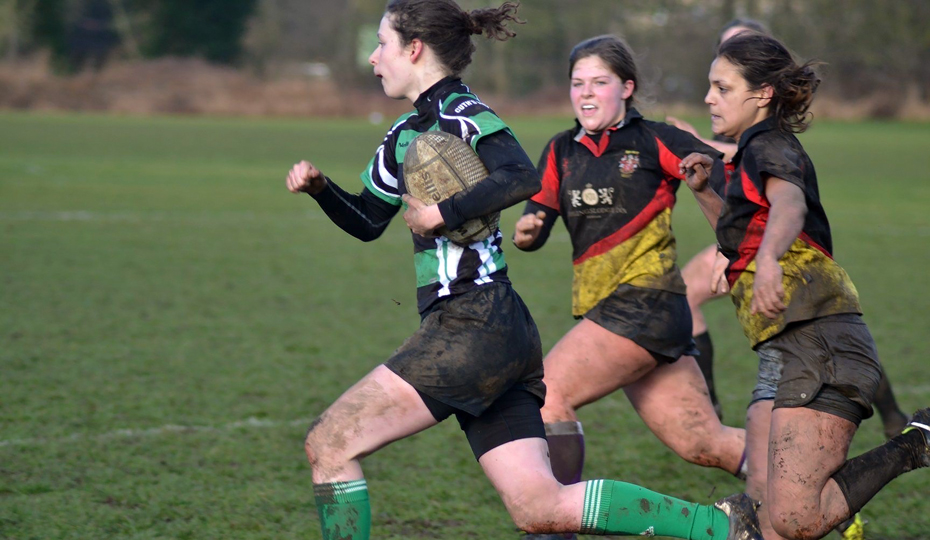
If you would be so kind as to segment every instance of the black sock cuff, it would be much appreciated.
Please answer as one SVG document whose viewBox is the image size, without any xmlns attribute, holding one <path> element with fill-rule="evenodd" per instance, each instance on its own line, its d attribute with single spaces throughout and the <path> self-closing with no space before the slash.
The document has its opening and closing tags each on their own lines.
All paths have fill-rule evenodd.
<svg viewBox="0 0 930 540">
<path fill-rule="evenodd" d="M 708 331 L 706 331 L 693 337 L 694 343 L 700 354 L 698 358 L 699 364 L 702 359 L 712 359 L 714 351 L 712 341 Z"/>
<path fill-rule="evenodd" d="M 863 501 L 855 488 L 854 468 L 850 466 L 850 461 L 846 461 L 832 476 L 833 480 L 836 482 L 846 501 L 849 508 L 849 516 L 856 515 L 870 498 L 870 496 Z"/>
</svg>

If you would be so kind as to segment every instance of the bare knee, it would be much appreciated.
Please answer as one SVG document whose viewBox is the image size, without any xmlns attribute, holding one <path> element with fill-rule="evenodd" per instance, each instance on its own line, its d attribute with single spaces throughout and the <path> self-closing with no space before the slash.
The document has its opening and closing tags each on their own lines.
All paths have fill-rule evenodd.
<svg viewBox="0 0 930 540">
<path fill-rule="evenodd" d="M 775 518 L 771 519 L 773 530 L 779 535 L 789 540 L 815 540 L 823 537 L 822 527 L 815 527 L 810 524 L 802 524 L 795 520 L 785 520 Z"/>
<path fill-rule="evenodd" d="M 325 415 L 314 421 L 308 430 L 304 445 L 309 464 L 315 472 L 328 473 L 342 469 L 350 461 L 361 458 L 361 456 L 350 452 L 347 447 L 345 438 L 331 429 L 332 422 L 325 422 Z"/>
<path fill-rule="evenodd" d="M 319 426 L 322 420 L 322 416 L 313 421 L 308 429 L 305 439 L 305 452 L 311 467 L 315 468 L 321 462 L 321 455 L 324 451 L 324 447 L 321 443 Z"/>
<path fill-rule="evenodd" d="M 565 527 L 558 524 L 553 520 L 551 515 L 537 509 L 530 504 L 525 506 L 508 506 L 508 511 L 513 521 L 518 528 L 523 531 L 530 534 L 542 534 L 565 531 Z"/>
<path fill-rule="evenodd" d="M 712 466 L 716 466 L 720 461 L 719 456 L 716 455 L 714 448 L 710 441 L 702 437 L 691 437 L 679 441 L 671 447 L 681 458 L 690 463 L 707 467 Z"/>
<path fill-rule="evenodd" d="M 543 487 L 537 486 L 518 495 L 506 498 L 504 502 L 508 512 L 516 526 L 521 530 L 531 534 L 541 534 L 568 531 L 570 526 L 564 519 L 559 517 L 558 493 L 560 488 L 554 481 L 550 486 Z"/>
<path fill-rule="evenodd" d="M 826 518 L 819 509 L 811 509 L 795 508 L 775 500 L 769 509 L 769 517 L 774 531 L 781 536 L 790 540 L 811 540 L 820 538 L 831 529 L 825 524 Z"/>
</svg>

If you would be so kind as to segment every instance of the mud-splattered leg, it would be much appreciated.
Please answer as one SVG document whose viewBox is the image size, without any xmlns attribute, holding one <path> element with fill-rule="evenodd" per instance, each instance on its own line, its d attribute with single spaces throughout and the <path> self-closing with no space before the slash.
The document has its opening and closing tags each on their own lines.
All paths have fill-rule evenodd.
<svg viewBox="0 0 930 540">
<path fill-rule="evenodd" d="M 392 442 L 420 431 L 437 423 L 414 388 L 383 366 L 379 366 L 341 396 L 310 426 L 305 442 L 305 448 L 312 470 L 315 496 L 324 540 L 367 540 L 370 535 L 371 514 L 367 489 L 360 464 L 361 458 Z"/>
</svg>

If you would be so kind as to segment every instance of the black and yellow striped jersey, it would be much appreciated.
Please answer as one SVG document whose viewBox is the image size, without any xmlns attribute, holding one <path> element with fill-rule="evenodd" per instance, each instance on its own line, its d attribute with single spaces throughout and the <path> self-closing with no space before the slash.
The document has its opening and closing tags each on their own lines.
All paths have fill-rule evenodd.
<svg viewBox="0 0 930 540">
<path fill-rule="evenodd" d="M 724 209 L 718 221 L 717 236 L 721 250 L 728 259 L 727 277 L 739 319 L 746 335 L 753 347 L 779 333 L 790 323 L 843 313 L 861 313 L 856 288 L 847 274 L 834 260 L 830 226 L 821 202 L 816 174 L 812 162 L 794 134 L 777 130 L 774 118 L 770 117 L 747 130 L 740 138 L 738 150 L 728 168 Z M 776 177 L 798 186 L 804 193 L 807 210 L 802 232 L 779 261 L 783 274 L 786 310 L 776 319 L 750 313 L 755 268 L 755 258 L 765 233 L 770 205 L 765 195 L 765 180 L 770 177 Z"/>
<path fill-rule="evenodd" d="M 541 171 L 543 188 L 531 201 L 558 212 L 567 227 L 573 247 L 573 315 L 581 316 L 623 284 L 684 294 L 685 287 L 676 263 L 676 245 L 671 225 L 671 215 L 676 199 L 676 192 L 683 177 L 679 170 L 680 160 L 695 151 L 719 158 L 721 154 L 688 133 L 667 124 L 646 120 L 634 109 L 630 109 L 621 123 L 597 135 L 589 135 L 576 121 L 576 126 L 553 137 L 544 150 L 537 167 Z M 716 182 L 723 182 L 723 166 L 715 167 Z"/>
</svg>

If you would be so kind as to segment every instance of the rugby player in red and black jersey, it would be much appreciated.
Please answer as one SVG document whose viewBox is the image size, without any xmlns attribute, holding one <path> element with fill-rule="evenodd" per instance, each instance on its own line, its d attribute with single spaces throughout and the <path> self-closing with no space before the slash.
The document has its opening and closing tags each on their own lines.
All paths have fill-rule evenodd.
<svg viewBox="0 0 930 540">
<path fill-rule="evenodd" d="M 741 470 L 745 431 L 723 426 L 716 415 L 700 370 L 695 362 L 690 317 L 683 281 L 676 263 L 676 246 L 670 220 L 681 178 L 680 159 L 694 152 L 714 152 L 690 134 L 663 123 L 646 120 L 632 105 L 638 77 L 635 62 L 628 46 L 615 36 L 599 36 L 577 44 L 570 56 L 570 94 L 577 125 L 554 136 L 544 149 L 538 165 L 542 177 L 543 189 L 529 201 L 516 227 L 514 242 L 518 248 L 530 251 L 541 248 L 560 215 L 573 245 L 574 277 L 572 287 L 572 314 L 581 320 L 553 347 L 544 360 L 547 398 L 541 413 L 546 426 L 554 475 L 563 483 L 579 482 L 584 462 L 584 434 L 575 410 L 622 388 L 647 426 L 684 460 L 738 474 Z M 723 163 L 717 163 L 716 172 L 723 183 Z M 689 429 L 680 429 L 685 417 Z"/>
<path fill-rule="evenodd" d="M 716 245 L 712 244 L 698 253 L 682 266 L 682 275 L 687 288 L 688 303 L 691 309 L 694 339 L 700 355 L 696 358 L 704 374 L 718 415 L 722 417 L 722 411 L 716 397 L 713 370 L 714 350 L 712 340 L 700 306 L 711 300 L 723 297 L 726 293 L 722 291 L 712 292 L 709 287 L 715 256 L 717 252 Z M 884 369 L 873 403 L 880 415 L 886 438 L 890 438 L 898 434 L 907 424 L 908 416 L 901 411 Z M 724 154 L 723 161 L 730 162 L 737 150 L 737 145 L 733 139 L 723 135 L 715 134 L 712 139 L 702 138 L 698 132 L 691 124 L 673 117 L 667 117 L 666 121 L 692 134 Z M 724 25 L 714 49 L 726 40 L 746 32 L 754 32 L 771 35 L 765 25 L 759 21 L 751 19 L 737 18 Z M 722 195 L 721 187 L 713 187 Z"/>
<path fill-rule="evenodd" d="M 707 184 L 706 168 L 714 163 L 708 155 L 693 154 L 681 162 L 689 184 L 715 230 L 723 258 L 713 284 L 729 288 L 743 330 L 759 357 L 759 375 L 747 416 L 748 494 L 764 501 L 759 516 L 766 538 L 819 539 L 854 514 L 892 479 L 905 472 L 930 465 L 930 408 L 917 411 L 902 434 L 873 450 L 847 461 L 850 442 L 861 420 L 872 415 L 872 400 L 882 375 L 875 344 L 862 318 L 858 295 L 847 273 L 834 260 L 830 226 L 822 206 L 814 166 L 795 134 L 805 130 L 809 121 L 807 112 L 819 82 L 811 63 L 798 65 L 781 42 L 762 34 L 742 34 L 722 43 L 711 67 L 707 97 L 714 133 L 733 137 L 739 145 L 729 170 L 723 201 Z"/>
</svg>

